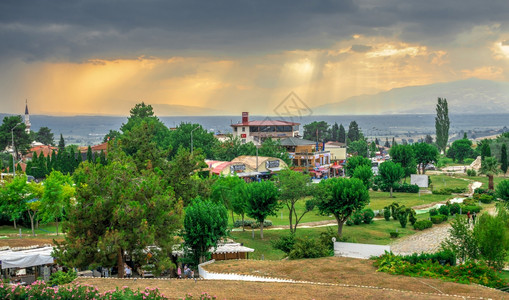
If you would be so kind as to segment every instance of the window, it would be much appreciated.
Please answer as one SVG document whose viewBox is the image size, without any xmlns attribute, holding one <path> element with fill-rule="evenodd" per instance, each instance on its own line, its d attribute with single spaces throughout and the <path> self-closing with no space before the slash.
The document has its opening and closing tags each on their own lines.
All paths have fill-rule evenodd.
<svg viewBox="0 0 509 300">
<path fill-rule="evenodd" d="M 237 127 L 234 127 L 234 132 L 237 132 Z"/>
<path fill-rule="evenodd" d="M 242 127 L 242 132 L 245 132 L 245 127 Z"/>
<path fill-rule="evenodd" d="M 242 139 L 241 141 L 243 145 L 244 144 L 246 143 L 246 139 Z"/>
<path fill-rule="evenodd" d="M 259 127 L 257 126 L 250 126 L 249 130 L 251 131 L 249 132 L 258 132 L 259 131 Z"/>
</svg>

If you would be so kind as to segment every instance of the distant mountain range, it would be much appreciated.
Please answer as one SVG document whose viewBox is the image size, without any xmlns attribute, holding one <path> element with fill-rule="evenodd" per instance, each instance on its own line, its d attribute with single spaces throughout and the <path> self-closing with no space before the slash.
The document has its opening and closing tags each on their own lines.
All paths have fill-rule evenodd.
<svg viewBox="0 0 509 300">
<path fill-rule="evenodd" d="M 318 115 L 343 115 L 360 114 L 364 115 L 379 114 L 421 114 L 434 113 L 438 97 L 447 98 L 450 114 L 501 113 L 509 113 L 509 83 L 476 79 L 467 79 L 458 81 L 443 83 L 438 83 L 427 85 L 398 88 L 372 95 L 363 95 L 351 97 L 343 101 L 326 104 L 313 108 L 313 114 Z"/>
</svg>

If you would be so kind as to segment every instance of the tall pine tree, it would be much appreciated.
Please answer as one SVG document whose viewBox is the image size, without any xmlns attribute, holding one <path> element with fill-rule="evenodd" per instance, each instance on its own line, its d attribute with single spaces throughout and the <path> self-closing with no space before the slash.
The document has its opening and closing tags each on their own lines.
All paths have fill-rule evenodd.
<svg viewBox="0 0 509 300">
<path fill-rule="evenodd" d="M 338 135 L 338 142 L 343 143 L 347 142 L 346 141 L 346 132 L 344 127 L 341 123 L 339 128 Z"/>
<path fill-rule="evenodd" d="M 508 164 L 507 147 L 505 143 L 503 143 L 501 149 L 501 169 L 504 175 L 505 175 L 508 169 Z"/>
<path fill-rule="evenodd" d="M 348 140 L 351 142 L 359 140 L 361 137 L 360 131 L 357 123 L 355 122 L 357 121 L 352 121 L 349 126 L 348 133 Z"/>
<path fill-rule="evenodd" d="M 437 115 L 435 119 L 436 137 L 436 143 L 438 148 L 441 152 L 445 152 L 449 137 L 449 131 L 450 123 L 448 113 L 448 106 L 446 98 L 438 98 L 438 102 L 436 108 Z"/>
<path fill-rule="evenodd" d="M 93 155 L 93 153 L 90 145 L 89 144 L 87 151 L 87 161 L 90 163 L 94 162 Z"/>
</svg>

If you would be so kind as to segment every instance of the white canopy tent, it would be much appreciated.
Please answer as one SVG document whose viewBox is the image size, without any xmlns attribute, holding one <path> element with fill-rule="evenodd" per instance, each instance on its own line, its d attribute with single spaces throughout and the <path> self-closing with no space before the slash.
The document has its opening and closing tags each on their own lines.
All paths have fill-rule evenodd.
<svg viewBox="0 0 509 300">
<path fill-rule="evenodd" d="M 11 249 L 0 251 L 0 261 L 2 269 L 13 268 L 23 268 L 42 265 L 54 263 L 54 258 L 50 255 L 53 251 L 53 247 L 44 247 L 42 248 L 37 248 L 33 249 L 16 251 L 12 251 Z"/>
</svg>

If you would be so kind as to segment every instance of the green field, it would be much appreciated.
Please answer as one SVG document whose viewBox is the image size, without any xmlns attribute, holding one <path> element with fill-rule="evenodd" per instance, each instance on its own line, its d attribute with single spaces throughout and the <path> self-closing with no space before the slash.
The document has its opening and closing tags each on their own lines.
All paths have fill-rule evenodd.
<svg viewBox="0 0 509 300">
<path fill-rule="evenodd" d="M 390 238 L 389 232 L 398 230 L 400 237 L 402 237 L 416 233 L 412 226 L 408 223 L 406 228 L 402 228 L 399 222 L 391 219 L 391 221 L 377 220 L 370 224 L 365 224 L 350 226 L 343 225 L 343 235 L 351 242 L 385 245 L 390 244 L 394 239 Z M 263 253 L 264 259 L 275 260 L 280 259 L 284 257 L 284 252 L 273 249 L 271 245 L 271 241 L 275 240 L 284 235 L 289 234 L 289 229 L 279 230 L 264 230 L 264 240 L 260 239 L 259 230 L 254 230 L 254 239 L 252 238 L 253 230 L 247 228 L 245 232 L 239 231 L 231 232 L 231 237 L 237 242 L 243 243 L 246 246 L 255 249 L 255 253 L 250 253 L 249 257 L 255 259 L 261 259 Z M 326 231 L 328 227 L 319 227 L 315 228 L 298 228 L 296 233 L 297 237 L 319 237 L 320 233 Z M 420 220 L 428 217 L 427 214 L 416 217 Z M 337 231 L 337 226 L 329 226 L 332 230 Z"/>
<path fill-rule="evenodd" d="M 4 226 L 0 226 L 0 235 L 8 235 L 19 234 L 19 228 L 21 228 L 22 232 L 23 235 L 27 235 L 32 234 L 32 231 L 30 227 L 22 227 L 18 226 L 15 230 L 13 226 L 14 225 L 2 225 Z M 54 223 L 50 223 L 46 224 L 40 224 L 39 229 L 35 229 L 35 234 L 39 236 L 55 234 L 56 232 L 56 227 Z M 62 227 L 60 223 L 59 226 L 59 234 L 61 234 Z"/>
<path fill-rule="evenodd" d="M 455 177 L 444 175 L 431 175 L 430 178 L 432 180 L 432 184 L 434 189 L 437 190 L 444 188 L 455 188 L 459 187 L 464 188 L 468 188 L 469 183 L 471 182 L 467 180 L 471 180 L 475 177 L 468 177 L 459 175 L 455 175 Z M 460 177 L 461 178 L 456 178 L 456 177 Z"/>
</svg>

